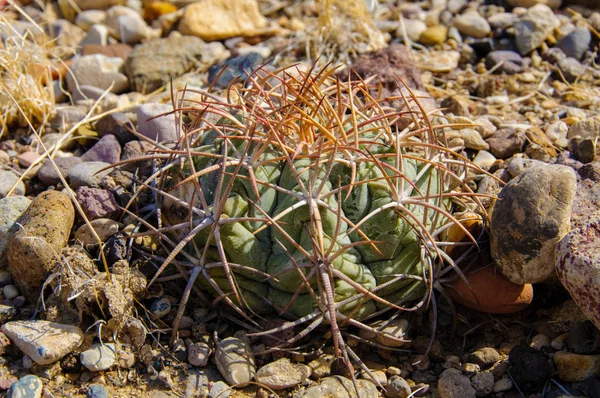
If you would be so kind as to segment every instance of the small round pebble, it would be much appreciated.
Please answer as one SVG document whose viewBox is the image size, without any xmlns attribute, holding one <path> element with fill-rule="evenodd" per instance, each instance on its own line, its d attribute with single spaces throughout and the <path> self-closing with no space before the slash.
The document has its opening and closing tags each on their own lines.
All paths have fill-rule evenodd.
<svg viewBox="0 0 600 398">
<path fill-rule="evenodd" d="M 227 398 L 232 394 L 232 390 L 231 389 L 226 383 L 222 381 L 217 381 L 219 382 L 214 383 L 211 388 L 209 393 L 209 397 L 212 398 Z"/>
<path fill-rule="evenodd" d="M 150 312 L 159 319 L 165 316 L 170 313 L 171 309 L 171 304 L 169 298 L 163 297 L 156 300 L 151 304 L 150 308 Z"/>
<path fill-rule="evenodd" d="M 543 347 L 548 347 L 550 346 L 552 341 L 551 341 L 550 337 L 547 336 L 543 334 L 537 334 L 537 335 L 533 337 L 531 342 L 530 345 L 531 347 L 536 349 L 540 349 Z"/>
<path fill-rule="evenodd" d="M 17 297 L 20 293 L 16 286 L 15 286 L 11 284 L 5 286 L 2 290 L 4 295 L 6 299 L 11 300 Z"/>
<path fill-rule="evenodd" d="M 406 398 L 410 396 L 411 390 L 410 386 L 407 381 L 403 378 L 399 376 L 392 376 L 388 381 L 386 388 L 386 398 Z"/>
<path fill-rule="evenodd" d="M 496 393 L 504 392 L 509 390 L 513 388 L 513 383 L 509 378 L 505 378 L 499 380 L 494 383 L 493 392 Z"/>
<path fill-rule="evenodd" d="M 42 396 L 42 391 L 43 385 L 41 380 L 36 376 L 32 375 L 28 375 L 21 378 L 12 385 L 6 397 L 9 398 L 38 398 Z"/>
<path fill-rule="evenodd" d="M 80 354 L 80 358 L 81 364 L 91 371 L 100 371 L 109 369 L 114 363 L 116 359 L 116 349 L 115 345 L 111 343 L 105 344 L 95 344 L 85 351 Z"/>
<path fill-rule="evenodd" d="M 99 384 L 90 385 L 86 392 L 86 394 L 87 398 L 109 398 L 109 394 L 106 388 L 102 385 Z"/>
<path fill-rule="evenodd" d="M 207 343 L 201 342 L 197 342 L 188 345 L 188 350 L 187 355 L 188 361 L 192 366 L 203 367 L 207 365 L 210 355 L 211 350 Z"/>
</svg>

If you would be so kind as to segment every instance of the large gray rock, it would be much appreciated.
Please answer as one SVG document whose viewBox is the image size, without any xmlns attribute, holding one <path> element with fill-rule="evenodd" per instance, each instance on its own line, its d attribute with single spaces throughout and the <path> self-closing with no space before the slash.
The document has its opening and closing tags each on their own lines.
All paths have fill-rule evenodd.
<svg viewBox="0 0 600 398">
<path fill-rule="evenodd" d="M 542 45 L 542 44 L 554 29 L 561 24 L 554 14 L 550 7 L 544 4 L 538 4 L 526 10 L 527 11 L 514 26 L 515 30 L 516 45 L 518 50 L 521 55 L 525 55 L 529 53 Z"/>
<path fill-rule="evenodd" d="M 582 221 L 559 242 L 556 249 L 556 272 L 561 282 L 583 313 L 593 322 L 596 327 L 600 329 L 600 212 L 596 212 Z"/>
<path fill-rule="evenodd" d="M 591 35 L 589 29 L 586 27 L 578 27 L 564 37 L 557 43 L 556 47 L 560 48 L 567 57 L 571 57 L 580 60 L 588 49 L 591 41 Z"/>
<path fill-rule="evenodd" d="M 576 190 L 576 174 L 570 167 L 557 165 L 546 165 L 527 170 L 509 182 L 501 191 L 493 210 L 491 224 L 491 250 L 494 261 L 504 275 L 514 283 L 521 284 L 542 282 L 554 276 L 554 257 L 556 244 L 570 229 L 570 217 Z"/>
<path fill-rule="evenodd" d="M 33 321 L 19 321 L 9 322 L 3 325 L 1 329 L 4 334 L 24 353 L 37 363 L 41 365 L 45 365 L 53 363 L 59 360 L 66 355 L 79 347 L 83 343 L 84 333 L 78 327 L 40 320 Z"/>
</svg>

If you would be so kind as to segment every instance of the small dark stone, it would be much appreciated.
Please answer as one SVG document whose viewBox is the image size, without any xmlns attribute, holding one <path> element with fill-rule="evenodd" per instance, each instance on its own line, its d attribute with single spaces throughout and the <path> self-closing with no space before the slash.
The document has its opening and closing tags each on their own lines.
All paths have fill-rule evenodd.
<svg viewBox="0 0 600 398">
<path fill-rule="evenodd" d="M 87 398 L 109 398 L 109 394 L 105 386 L 99 384 L 95 384 L 88 387 L 86 394 Z"/>
<path fill-rule="evenodd" d="M 53 165 L 51 159 L 46 159 L 39 170 L 37 176 L 43 184 L 50 186 L 55 186 L 61 181 L 59 175 Z M 78 164 L 82 162 L 80 158 L 72 156 L 74 157 L 69 157 L 55 158 L 54 161 L 60 172 L 66 179 L 69 169 Z"/>
<path fill-rule="evenodd" d="M 584 394 L 588 397 L 600 397 L 600 379 L 596 377 L 590 377 L 581 382 L 580 387 L 579 387 Z"/>
<path fill-rule="evenodd" d="M 487 70 L 491 69 L 497 65 L 502 63 L 495 71 L 495 73 L 499 73 L 514 74 L 522 72 L 527 66 L 527 61 L 516 52 L 512 51 L 493 51 L 486 55 L 485 63 Z"/>
<path fill-rule="evenodd" d="M 600 162 L 597 161 L 586 164 L 579 168 L 578 172 L 582 179 L 589 179 L 595 182 L 600 182 Z"/>
<path fill-rule="evenodd" d="M 81 364 L 79 360 L 79 355 L 72 353 L 70 353 L 63 357 L 60 362 L 62 370 L 67 373 L 79 373 L 81 370 Z"/>
<path fill-rule="evenodd" d="M 225 88 L 236 78 L 243 80 L 247 77 L 247 75 L 252 73 L 256 67 L 264 61 L 263 57 L 257 53 L 252 52 L 250 53 L 230 58 L 221 63 L 211 66 L 209 70 L 208 82 L 218 88 Z"/>
<path fill-rule="evenodd" d="M 114 135 L 109 134 L 104 136 L 85 153 L 81 156 L 81 160 L 85 162 L 98 161 L 114 164 L 120 160 L 121 152 L 121 145 Z"/>
<path fill-rule="evenodd" d="M 134 130 L 134 124 L 127 115 L 119 112 L 115 112 L 107 115 L 98 120 L 95 127 L 100 137 L 111 134 L 115 136 L 121 145 L 125 145 L 126 143 L 136 139 L 136 137 L 128 130 Z"/>
<path fill-rule="evenodd" d="M 109 266 L 121 260 L 127 259 L 127 241 L 122 233 L 117 232 L 105 243 L 104 250 L 105 256 Z"/>
<path fill-rule="evenodd" d="M 598 334 L 596 329 L 591 322 L 588 321 L 584 322 L 575 322 L 568 331 L 567 344 L 569 350 L 577 354 L 592 354 L 598 347 Z"/>
<path fill-rule="evenodd" d="M 532 393 L 541 392 L 548 378 L 551 376 L 552 370 L 547 358 L 543 352 L 535 349 L 523 343 L 511 349 L 509 356 L 509 365 L 508 370 L 514 382 L 523 393 Z"/>
<path fill-rule="evenodd" d="M 557 48 L 561 49 L 566 56 L 580 60 L 588 49 L 591 41 L 591 35 L 589 29 L 586 27 L 578 27 L 561 39 L 556 45 Z"/>
</svg>

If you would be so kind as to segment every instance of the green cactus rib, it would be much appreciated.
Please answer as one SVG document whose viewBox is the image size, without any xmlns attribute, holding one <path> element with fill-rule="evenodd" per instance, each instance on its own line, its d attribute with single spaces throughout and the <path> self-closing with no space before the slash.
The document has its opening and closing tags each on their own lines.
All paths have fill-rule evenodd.
<svg viewBox="0 0 600 398">
<path fill-rule="evenodd" d="M 481 204 L 463 180 L 468 170 L 477 170 L 466 159 L 446 148 L 410 88 L 405 95 L 389 99 L 404 102 L 404 108 L 394 109 L 371 96 L 371 88 L 363 81 L 339 82 L 331 70 L 303 72 L 287 69 L 251 75 L 243 88 L 230 88 L 227 101 L 207 92 L 184 112 L 192 122 L 185 126 L 181 140 L 169 146 L 161 145 L 153 158 L 161 160 L 159 171 L 144 183 L 158 193 L 164 226 L 156 230 L 173 248 L 148 285 L 159 279 L 162 272 L 178 258 L 186 259 L 192 268 L 175 324 L 174 332 L 192 290 L 208 294 L 244 319 L 244 324 L 260 330 L 255 317 L 273 313 L 289 320 L 284 329 L 306 324 L 304 331 L 282 345 L 293 344 L 320 324 L 330 324 L 335 349 L 349 365 L 352 352 L 341 337 L 340 326 L 350 325 L 369 330 L 365 321 L 389 310 L 413 311 L 427 306 L 435 279 L 441 269 L 455 264 L 439 247 L 441 232 L 450 225 L 462 226 L 452 215 L 454 208 Z M 398 129 L 398 119 L 409 120 L 409 128 Z"/>
</svg>

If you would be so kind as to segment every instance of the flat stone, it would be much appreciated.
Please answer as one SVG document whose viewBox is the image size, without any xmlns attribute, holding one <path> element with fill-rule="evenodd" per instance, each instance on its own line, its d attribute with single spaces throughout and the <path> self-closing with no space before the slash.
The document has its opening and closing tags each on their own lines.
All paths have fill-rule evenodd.
<svg viewBox="0 0 600 398">
<path fill-rule="evenodd" d="M 77 189 L 77 199 L 87 217 L 91 220 L 95 220 L 101 218 L 110 218 L 117 215 L 120 210 L 120 208 L 112 192 L 108 190 L 104 189 L 82 186 Z"/>
<path fill-rule="evenodd" d="M 90 386 L 89 386 L 86 392 L 86 397 L 89 398 L 109 398 L 110 396 L 108 391 L 105 386 L 104 386 L 100 384 L 95 384 Z"/>
<path fill-rule="evenodd" d="M 243 338 L 229 337 L 220 341 L 217 345 L 215 356 L 215 361 L 220 372 L 229 385 L 238 385 L 242 386 L 250 382 L 256 373 L 256 369 L 253 352 L 246 337 Z"/>
<path fill-rule="evenodd" d="M 80 354 L 80 358 L 81 364 L 91 371 L 95 372 L 108 369 L 116 362 L 116 346 L 112 343 L 108 343 L 104 344 L 95 344 L 85 351 Z"/>
<path fill-rule="evenodd" d="M 495 73 L 501 73 L 512 74 L 521 73 L 527 66 L 529 62 L 516 52 L 507 50 L 491 51 L 486 57 L 485 62 L 486 68 L 489 70 L 500 64 L 495 71 Z"/>
<path fill-rule="evenodd" d="M 106 14 L 105 24 L 110 27 L 120 42 L 132 45 L 139 43 L 143 40 L 159 35 L 155 31 L 148 26 L 140 14 L 131 8 L 122 6 L 110 7 Z"/>
<path fill-rule="evenodd" d="M 115 163 L 120 160 L 121 152 L 121 146 L 115 135 L 105 135 L 85 153 L 81 156 L 81 160 L 85 162 L 98 161 L 108 163 Z"/>
<path fill-rule="evenodd" d="M 100 118 L 96 123 L 95 128 L 99 136 L 102 137 L 109 135 L 113 135 L 118 141 L 121 146 L 131 141 L 136 140 L 136 137 L 129 131 L 134 129 L 134 125 L 131 119 L 131 117 L 126 114 L 119 112 L 114 112 Z"/>
<path fill-rule="evenodd" d="M 52 160 L 46 159 L 43 163 L 37 174 L 37 176 L 41 182 L 48 186 L 55 186 L 61 182 L 59 175 L 52 163 Z M 68 157 L 62 157 L 53 159 L 61 174 L 66 178 L 70 169 L 77 164 L 81 163 L 81 158 L 73 156 Z"/>
<path fill-rule="evenodd" d="M 467 36 L 478 38 L 482 38 L 488 36 L 491 32 L 491 28 L 487 20 L 483 17 L 476 11 L 472 10 L 473 11 L 468 11 L 461 15 L 454 17 L 454 25 L 459 31 L 462 35 Z"/>
<path fill-rule="evenodd" d="M 14 321 L 4 324 L 1 328 L 2 332 L 24 353 L 40 365 L 45 365 L 53 363 L 59 360 L 77 348 L 82 344 L 84 336 L 83 332 L 78 328 L 74 326 L 39 320 L 33 321 Z"/>
<path fill-rule="evenodd" d="M 41 398 L 43 390 L 43 383 L 37 376 L 33 375 L 28 375 L 19 379 L 19 380 L 12 384 L 7 394 L 6 398 Z"/>
<path fill-rule="evenodd" d="M 101 180 L 111 172 L 111 168 L 105 169 L 111 166 L 109 163 L 93 161 L 95 162 L 82 162 L 73 167 L 69 168 L 68 175 L 70 182 L 71 189 L 76 189 L 83 186 L 89 187 L 98 188 Z M 104 169 L 107 170 L 100 171 Z"/>
<path fill-rule="evenodd" d="M 304 398 L 319 398 L 328 397 L 345 398 L 356 397 L 354 386 L 351 380 L 341 376 L 331 376 L 321 380 L 319 384 L 307 388 L 301 397 Z M 361 398 L 376 398 L 380 396 L 375 385 L 369 381 L 362 379 L 357 380 L 359 390 L 357 395 Z"/>
<path fill-rule="evenodd" d="M 119 223 L 113 220 L 104 218 L 100 218 L 90 221 L 91 229 L 88 224 L 84 224 L 74 233 L 75 240 L 79 242 L 83 245 L 94 245 L 98 243 L 96 238 L 91 230 L 93 229 L 103 243 L 119 231 Z"/>
<path fill-rule="evenodd" d="M 410 324 L 408 320 L 400 318 L 397 318 L 390 321 L 382 320 L 374 322 L 370 326 L 378 332 L 361 329 L 359 335 L 364 339 L 371 341 L 375 341 L 385 346 L 392 347 L 400 347 L 406 344 L 408 339 L 404 339 Z"/>
<path fill-rule="evenodd" d="M 176 127 L 175 116 L 171 105 L 155 103 L 148 103 L 139 106 L 137 110 L 138 128 L 139 133 L 149 138 L 158 142 L 178 140 L 178 136 Z"/>
<path fill-rule="evenodd" d="M 225 382 L 221 381 L 218 381 L 212 385 L 210 389 L 209 398 L 228 398 L 232 393 L 232 388 L 228 386 Z"/>
<path fill-rule="evenodd" d="M 5 198 L 16 183 L 16 188 L 12 191 L 12 195 L 19 195 L 21 196 L 25 194 L 25 186 L 23 181 L 19 181 L 19 176 L 14 172 L 10 170 L 0 170 L 0 198 Z"/>
<path fill-rule="evenodd" d="M 67 83 L 70 91 L 75 93 L 78 85 L 90 85 L 105 90 L 112 86 L 110 92 L 118 94 L 124 91 L 128 88 L 129 84 L 127 77 L 123 74 L 120 71 L 124 63 L 121 58 L 113 57 L 108 57 L 104 55 L 95 54 L 78 57 L 74 60 L 71 68 L 71 72 L 67 74 Z"/>
<path fill-rule="evenodd" d="M 261 367 L 256 373 L 255 380 L 271 389 L 276 390 L 292 388 L 305 381 L 311 375 L 311 369 L 309 366 L 302 364 L 292 364 L 288 358 L 282 358 Z"/>
</svg>

